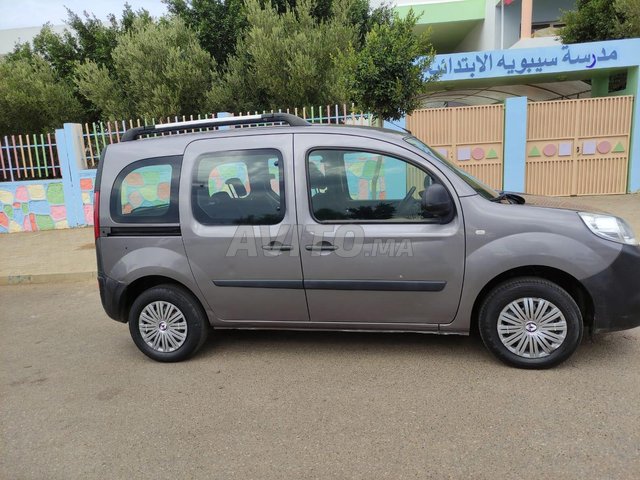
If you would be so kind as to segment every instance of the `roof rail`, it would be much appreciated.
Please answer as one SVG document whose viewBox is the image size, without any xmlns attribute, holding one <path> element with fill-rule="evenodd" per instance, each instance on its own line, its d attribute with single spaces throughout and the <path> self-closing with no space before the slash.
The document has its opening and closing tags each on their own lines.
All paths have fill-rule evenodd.
<svg viewBox="0 0 640 480">
<path fill-rule="evenodd" d="M 310 126 L 311 124 L 305 120 L 297 116 L 286 113 L 266 113 L 262 114 L 231 117 L 217 118 L 161 124 L 142 126 L 129 129 L 122 135 L 120 141 L 123 142 L 136 140 L 140 135 L 153 134 L 198 128 L 219 127 L 224 126 L 247 125 L 261 123 L 285 123 L 291 126 Z"/>
</svg>

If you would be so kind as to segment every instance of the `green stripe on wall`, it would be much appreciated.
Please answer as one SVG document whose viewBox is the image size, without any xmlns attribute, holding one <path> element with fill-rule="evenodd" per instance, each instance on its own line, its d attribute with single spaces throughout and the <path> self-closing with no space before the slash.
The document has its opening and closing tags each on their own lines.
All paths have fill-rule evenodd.
<svg viewBox="0 0 640 480">
<path fill-rule="evenodd" d="M 485 17 L 485 0 L 452 0 L 439 3 L 420 4 L 395 7 L 395 11 L 402 17 L 406 16 L 410 9 L 412 9 L 419 17 L 417 24 L 422 25 L 484 19 Z"/>
</svg>

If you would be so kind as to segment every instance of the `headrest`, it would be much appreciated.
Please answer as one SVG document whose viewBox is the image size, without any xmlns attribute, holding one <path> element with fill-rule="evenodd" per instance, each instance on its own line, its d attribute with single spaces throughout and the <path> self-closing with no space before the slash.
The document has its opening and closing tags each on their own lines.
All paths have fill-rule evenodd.
<svg viewBox="0 0 640 480">
<path fill-rule="evenodd" d="M 313 189 L 323 189 L 327 187 L 326 180 L 325 176 L 316 165 L 316 164 L 310 161 L 308 165 L 309 169 L 309 177 L 310 187 Z"/>
<path fill-rule="evenodd" d="M 244 197 L 247 195 L 247 191 L 244 185 L 240 179 L 235 177 L 229 179 L 224 183 L 232 187 L 237 197 Z"/>
</svg>

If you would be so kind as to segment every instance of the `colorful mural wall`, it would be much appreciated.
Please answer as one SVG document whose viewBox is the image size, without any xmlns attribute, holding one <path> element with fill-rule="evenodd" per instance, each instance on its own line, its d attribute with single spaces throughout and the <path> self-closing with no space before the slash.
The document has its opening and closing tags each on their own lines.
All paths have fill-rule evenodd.
<svg viewBox="0 0 640 480">
<path fill-rule="evenodd" d="M 88 170 L 81 173 L 79 182 L 81 194 L 82 210 L 82 216 L 86 225 L 93 225 L 93 214 L 94 192 L 95 170 Z"/>
<path fill-rule="evenodd" d="M 0 233 L 26 232 L 31 231 L 68 228 L 67 213 L 62 180 L 53 180 L 51 181 L 16 182 L 0 184 Z"/>
</svg>

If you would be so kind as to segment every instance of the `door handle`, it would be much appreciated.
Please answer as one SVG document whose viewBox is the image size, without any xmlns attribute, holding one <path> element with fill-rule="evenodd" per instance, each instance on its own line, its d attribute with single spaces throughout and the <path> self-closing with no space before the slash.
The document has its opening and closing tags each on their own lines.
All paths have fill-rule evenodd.
<svg viewBox="0 0 640 480">
<path fill-rule="evenodd" d="M 285 245 L 281 243 L 276 241 L 273 241 L 266 245 L 263 245 L 262 249 L 269 251 L 290 251 L 294 248 L 290 245 Z"/>
<path fill-rule="evenodd" d="M 314 245 L 308 245 L 304 247 L 308 251 L 333 251 L 337 250 L 337 247 L 332 244 L 331 243 L 326 241 L 321 242 Z"/>
</svg>

